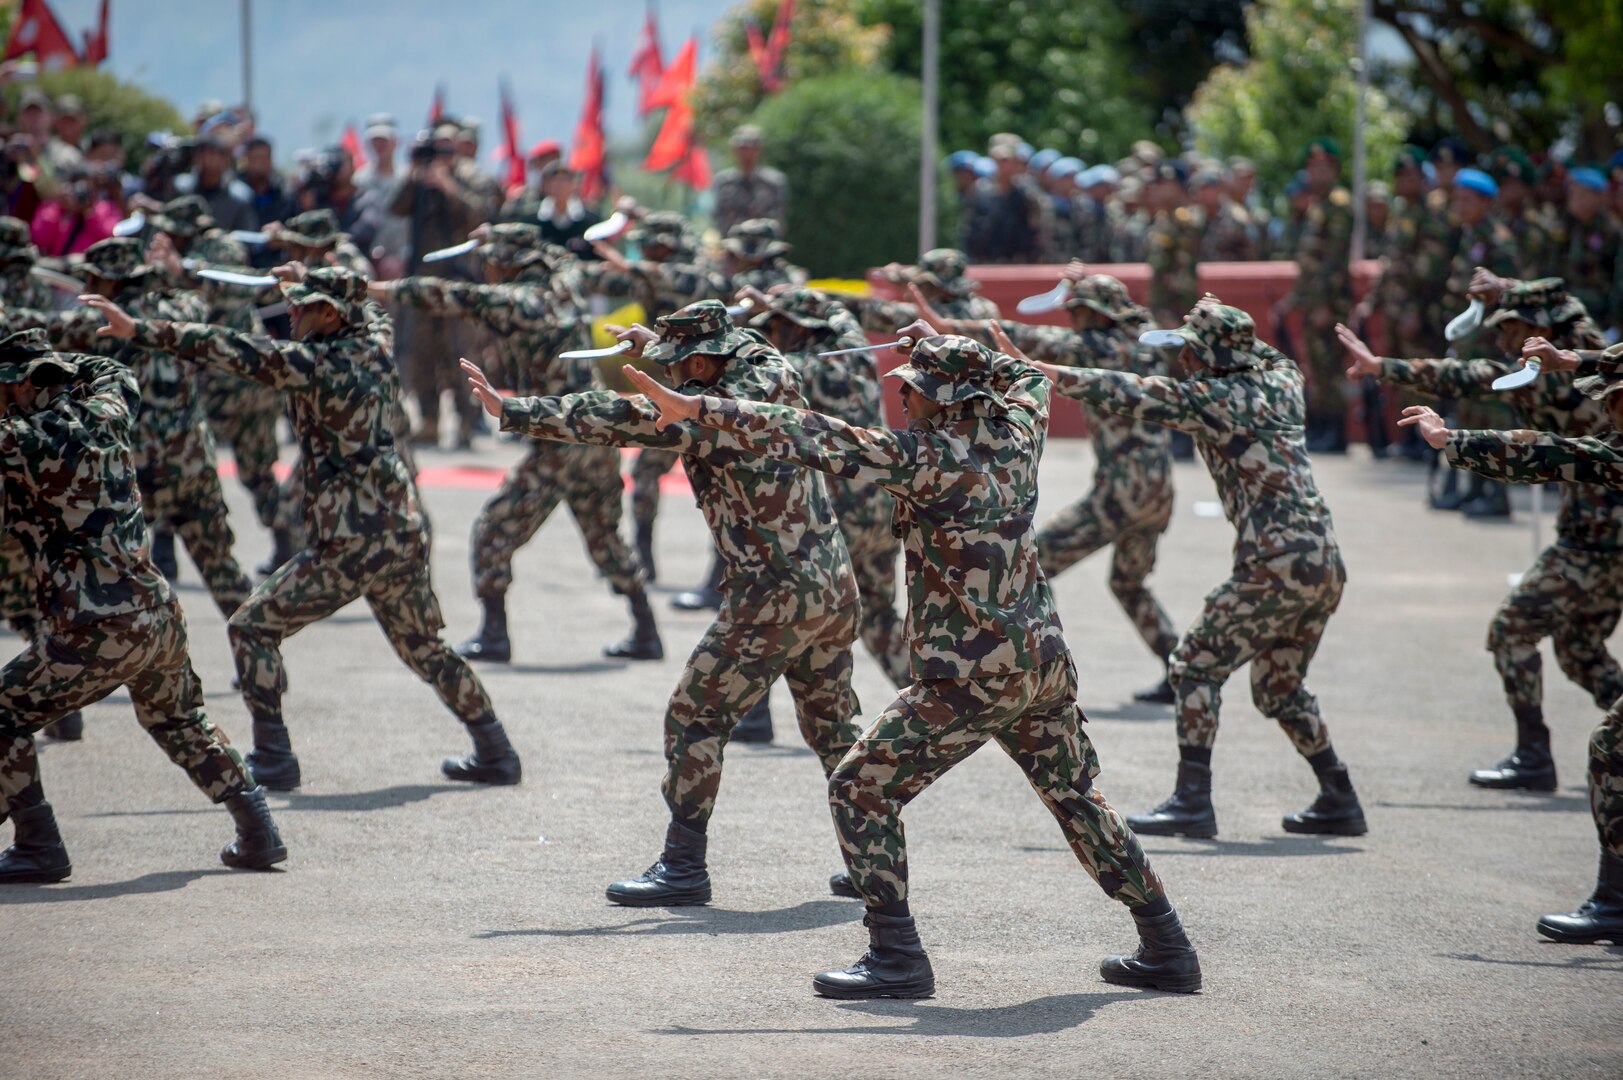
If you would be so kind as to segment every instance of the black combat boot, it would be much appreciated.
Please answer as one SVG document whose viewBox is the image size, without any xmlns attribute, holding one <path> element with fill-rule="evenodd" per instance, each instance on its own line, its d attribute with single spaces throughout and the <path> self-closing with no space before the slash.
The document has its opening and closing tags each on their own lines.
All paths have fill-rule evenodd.
<svg viewBox="0 0 1623 1080">
<path fill-rule="evenodd" d="M 651 585 L 657 581 L 657 573 L 653 547 L 653 537 L 654 525 L 653 521 L 642 522 L 638 521 L 635 528 L 635 550 L 644 571 L 647 582 Z"/>
<path fill-rule="evenodd" d="M 220 857 L 225 866 L 241 869 L 263 869 L 285 860 L 287 852 L 266 803 L 265 789 L 261 786 L 229 796 L 224 802 L 236 825 L 236 838 L 221 850 Z"/>
<path fill-rule="evenodd" d="M 763 744 L 772 742 L 774 733 L 768 696 L 763 696 L 758 703 L 739 719 L 729 736 L 729 741 L 735 742 Z"/>
<path fill-rule="evenodd" d="M 705 583 L 697 589 L 680 593 L 671 599 L 672 608 L 685 611 L 718 610 L 722 607 L 723 598 L 720 588 L 724 575 L 725 565 L 719 553 L 714 554 L 711 566 Z"/>
<path fill-rule="evenodd" d="M 1126 817 L 1127 824 L 1134 832 L 1145 835 L 1180 835 L 1197 838 L 1211 838 L 1217 836 L 1217 824 L 1211 798 L 1212 773 L 1209 764 L 1186 756 L 1179 764 L 1175 791 L 1170 798 L 1146 814 Z"/>
<path fill-rule="evenodd" d="M 497 785 L 512 785 L 520 783 L 522 774 L 520 758 L 511 745 L 500 722 L 492 717 L 465 725 L 474 745 L 474 753 L 464 757 L 444 759 L 441 772 L 449 779 Z"/>
<path fill-rule="evenodd" d="M 711 886 L 705 864 L 707 841 L 705 833 L 672 821 L 668 827 L 664 849 L 661 858 L 636 879 L 611 883 L 606 890 L 607 900 L 623 906 L 688 906 L 708 904 L 711 898 Z"/>
<path fill-rule="evenodd" d="M 12 845 L 0 853 L 0 883 L 52 883 L 64 880 L 71 875 L 71 864 L 58 830 L 50 804 L 41 800 L 33 805 L 12 810 L 10 815 L 14 825 L 14 839 Z"/>
<path fill-rule="evenodd" d="M 1475 519 L 1507 518 L 1513 515 L 1508 498 L 1508 488 L 1503 484 L 1496 481 L 1482 480 L 1477 494 L 1461 504 L 1460 510 L 1465 516 Z"/>
<path fill-rule="evenodd" d="M 178 578 L 178 565 L 175 549 L 173 532 L 167 528 L 161 528 L 153 531 L 150 536 L 150 552 L 152 561 L 167 581 L 174 583 Z"/>
<path fill-rule="evenodd" d="M 1202 981 L 1197 953 L 1184 932 L 1176 912 L 1165 899 L 1132 913 L 1139 933 L 1140 946 L 1131 956 L 1109 956 L 1100 964 L 1100 975 L 1106 982 L 1117 985 L 1191 994 L 1201 989 Z"/>
<path fill-rule="evenodd" d="M 293 532 L 285 527 L 274 527 L 272 531 L 273 550 L 266 560 L 254 569 L 260 576 L 268 576 L 273 573 L 294 556 L 295 552 Z"/>
<path fill-rule="evenodd" d="M 1550 732 L 1544 720 L 1541 707 L 1516 709 L 1517 745 L 1513 753 L 1492 767 L 1473 771 L 1468 779 L 1472 785 L 1492 789 L 1513 789 L 1552 792 L 1557 789 L 1557 775 L 1550 746 Z"/>
<path fill-rule="evenodd" d="M 843 870 L 831 876 L 829 880 L 830 891 L 832 895 L 846 898 L 859 899 L 864 899 L 852 882 L 848 871 Z"/>
<path fill-rule="evenodd" d="M 1315 771 L 1322 788 L 1311 805 L 1302 812 L 1284 815 L 1281 826 L 1286 832 L 1298 834 L 1324 834 L 1354 836 L 1364 835 L 1368 830 L 1364 814 L 1345 765 L 1334 759 L 1333 751 L 1326 751 L 1331 760 L 1324 764 L 1315 763 Z"/>
<path fill-rule="evenodd" d="M 47 737 L 62 741 L 78 741 L 83 738 L 84 726 L 83 716 L 81 710 L 75 710 L 45 726 L 41 733 Z"/>
<path fill-rule="evenodd" d="M 931 997 L 934 992 L 933 971 L 919 938 L 912 915 L 886 916 L 870 910 L 863 919 L 870 936 L 869 950 L 848 969 L 821 972 L 813 978 L 813 990 L 821 996 L 844 999 L 898 998 L 911 999 Z"/>
<path fill-rule="evenodd" d="M 511 646 L 508 634 L 505 595 L 491 597 L 481 597 L 480 601 L 483 608 L 483 618 L 479 634 L 457 646 L 456 652 L 470 660 L 503 663 L 510 662 Z"/>
<path fill-rule="evenodd" d="M 270 790 L 285 791 L 296 789 L 300 785 L 301 775 L 298 760 L 291 748 L 290 738 L 284 723 L 278 718 L 271 720 L 254 720 L 253 725 L 254 748 L 244 759 L 257 783 Z"/>
<path fill-rule="evenodd" d="M 1563 943 L 1589 944 L 1607 941 L 1623 946 L 1623 856 L 1602 851 L 1596 890 L 1575 913 L 1545 915 L 1538 921 L 1537 930 L 1542 936 Z"/>
<path fill-rule="evenodd" d="M 1156 685 L 1134 692 L 1132 696 L 1136 702 L 1170 705 L 1175 704 L 1177 699 L 1175 691 L 1171 684 L 1168 676 L 1164 675 L 1162 680 Z"/>
<path fill-rule="evenodd" d="M 604 655 L 613 658 L 656 661 L 663 659 L 664 654 L 662 642 L 646 592 L 640 589 L 628 597 L 628 601 L 633 621 L 632 632 L 624 641 L 604 647 Z"/>
</svg>

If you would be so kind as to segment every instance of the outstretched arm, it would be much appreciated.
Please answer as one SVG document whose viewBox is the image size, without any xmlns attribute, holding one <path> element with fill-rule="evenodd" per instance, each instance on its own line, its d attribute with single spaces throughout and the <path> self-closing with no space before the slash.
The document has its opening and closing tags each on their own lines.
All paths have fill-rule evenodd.
<svg viewBox="0 0 1623 1080">
<path fill-rule="evenodd" d="M 252 335 L 209 324 L 163 320 L 133 319 L 113 302 L 99 296 L 80 297 L 107 321 L 97 332 L 98 336 L 130 340 L 142 347 L 158 349 L 182 357 L 217 366 L 251 380 L 280 389 L 300 388 L 309 384 L 318 368 L 314 352 L 299 343 L 278 341 L 262 335 Z"/>
<path fill-rule="evenodd" d="M 1550 433 L 1527 430 L 1500 431 L 1488 430 L 1450 431 L 1441 417 L 1427 406 L 1410 406 L 1398 422 L 1400 426 L 1416 426 L 1430 446 L 1443 451 L 1449 464 L 1486 477 L 1511 482 L 1578 482 L 1623 489 L 1623 450 L 1597 438 L 1566 438 Z"/>
</svg>

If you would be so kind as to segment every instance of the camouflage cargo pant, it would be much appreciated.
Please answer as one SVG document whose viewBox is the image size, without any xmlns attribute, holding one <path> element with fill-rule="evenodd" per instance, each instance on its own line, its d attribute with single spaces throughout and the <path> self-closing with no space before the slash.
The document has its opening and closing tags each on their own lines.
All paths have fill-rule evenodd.
<svg viewBox="0 0 1623 1080">
<path fill-rule="evenodd" d="M 1608 852 L 1623 858 L 1623 698 L 1619 698 L 1593 732 L 1589 744 L 1589 791 L 1592 809 L 1602 845 Z"/>
<path fill-rule="evenodd" d="M 463 658 L 450 649 L 439 636 L 444 624 L 430 578 L 426 535 L 418 533 L 333 541 L 302 550 L 259 585 L 228 623 L 245 703 L 255 720 L 281 719 L 281 696 L 288 683 L 279 644 L 304 627 L 327 617 L 354 600 L 364 597 L 393 648 L 410 669 L 433 687 L 446 706 L 466 724 L 494 716 L 486 691 Z"/>
<path fill-rule="evenodd" d="M 301 456 L 295 456 L 286 479 L 282 482 L 275 527 L 287 530 L 296 548 L 305 545 L 305 491 Z M 401 407 L 395 410 L 393 425 L 396 451 L 415 480 L 417 474 L 414 452 L 410 445 L 411 423 L 405 409 Z"/>
<path fill-rule="evenodd" d="M 1338 607 L 1345 582 L 1345 569 L 1338 550 L 1332 547 L 1282 556 L 1237 567 L 1230 579 L 1207 595 L 1202 615 L 1180 640 L 1171 657 L 1169 676 L 1177 695 L 1177 728 L 1179 745 L 1210 748 L 1216 740 L 1222 686 L 1236 669 L 1250 661 L 1253 702 L 1261 713 L 1277 721 L 1303 757 L 1318 753 L 1330 747 L 1329 733 L 1321 718 L 1318 703 L 1305 687 L 1306 673 L 1331 615 Z"/>
<path fill-rule="evenodd" d="M 1109 582 L 1110 589 L 1150 650 L 1165 662 L 1179 640 L 1171 620 L 1145 582 L 1155 567 L 1157 543 L 1169 524 L 1173 508 L 1172 490 L 1169 483 L 1150 486 L 1137 498 L 1125 499 L 1111 486 L 1098 485 L 1082 499 L 1068 507 L 1039 530 L 1037 540 L 1040 567 L 1049 579 L 1105 546 L 1113 545 Z"/>
<path fill-rule="evenodd" d="M 137 454 L 137 479 L 143 501 L 143 512 L 149 527 L 165 524 L 171 526 L 186 548 L 222 614 L 229 618 L 247 597 L 253 585 L 233 555 L 234 538 L 217 469 L 213 439 L 205 424 L 172 434 L 157 446 L 143 446 Z"/>
<path fill-rule="evenodd" d="M 634 521 L 640 525 L 651 524 L 657 517 L 660 495 L 660 481 L 678 462 L 680 456 L 671 451 L 644 449 L 639 452 L 632 466 L 633 486 L 632 502 Z"/>
<path fill-rule="evenodd" d="M 1082 725 L 1085 720 L 1076 702 L 1076 670 L 1068 654 L 1033 670 L 993 678 L 923 680 L 906 687 L 855 744 L 830 777 L 830 802 L 837 832 L 853 883 L 871 908 L 907 899 L 908 877 L 902 809 L 932 783 L 992 738 L 1021 767 L 1041 800 L 1053 814 L 1074 854 L 1107 895 L 1133 908 L 1160 898 L 1164 890 L 1133 833 L 1092 783 L 1099 770 L 1098 757 Z"/>
<path fill-rule="evenodd" d="M 901 543 L 888 521 L 877 523 L 841 519 L 841 530 L 849 551 L 858 588 L 861 611 L 860 639 L 894 685 L 901 687 L 911 682 L 905 624 L 896 609 L 897 561 Z"/>
<path fill-rule="evenodd" d="M 1486 640 L 1513 710 L 1536 709 L 1542 706 L 1542 661 L 1538 643 L 1550 637 L 1557 662 L 1568 678 L 1588 692 L 1600 707 L 1607 708 L 1623 694 L 1623 669 L 1606 647 L 1623 611 L 1623 556 L 1616 552 L 1578 550 L 1557 544 L 1545 549 L 1495 614 Z"/>
<path fill-rule="evenodd" d="M 45 627 L 27 649 L 0 669 L 0 795 L 7 801 L 40 779 L 33 734 L 61 716 L 102 699 L 122 686 L 127 686 L 139 723 L 166 753 L 216 803 L 255 785 L 239 754 L 205 716 L 201 686 L 189 660 L 184 617 L 177 603 L 80 625 Z M 0 804 L 0 821 L 7 814 Z"/>
<path fill-rule="evenodd" d="M 762 698 L 778 678 L 785 678 L 794 699 L 800 730 L 827 775 L 849 750 L 858 732 L 852 720 L 861 707 L 851 686 L 852 644 L 857 635 L 858 609 L 854 604 L 829 614 L 787 624 L 741 624 L 718 620 L 705 633 L 691 655 L 667 708 L 664 745 L 668 769 L 661 789 L 675 819 L 700 830 L 708 823 L 719 789 L 725 747 L 734 724 Z"/>
<path fill-rule="evenodd" d="M 26 639 L 31 638 L 38 617 L 33 566 L 18 541 L 7 532 L 0 532 L 0 618 L 4 618 L 14 631 Z"/>
<path fill-rule="evenodd" d="M 281 493 L 274 471 L 278 456 L 277 425 L 283 408 L 279 394 L 273 389 L 217 369 L 205 369 L 203 378 L 205 407 L 214 436 L 231 446 L 236 466 L 238 482 L 250 493 L 257 519 L 266 529 L 276 526 Z"/>
<path fill-rule="evenodd" d="M 1303 364 L 1309 375 L 1306 391 L 1308 415 L 1319 420 L 1333 430 L 1345 425 L 1347 414 L 1346 352 L 1333 333 L 1333 321 L 1322 330 L 1314 330 L 1311 326 L 1313 312 L 1307 312 L 1301 338 Z M 1334 318 L 1343 318 L 1345 311 L 1332 312 Z"/>
<path fill-rule="evenodd" d="M 626 595 L 642 589 L 643 573 L 620 533 L 623 493 L 618 449 L 611 447 L 566 445 L 531 440 L 523 458 L 510 470 L 475 522 L 472 535 L 473 584 L 476 595 L 483 598 L 506 595 L 512 581 L 512 561 L 517 551 L 527 543 L 562 500 L 566 503 L 582 535 L 588 555 L 616 593 Z"/>
<path fill-rule="evenodd" d="M 458 363 L 465 337 L 455 318 L 427 314 L 410 306 L 401 308 L 397 322 L 400 337 L 397 354 L 405 358 L 402 367 L 406 386 L 417 403 L 423 423 L 437 425 L 440 417 L 442 392 L 450 391 L 463 430 L 478 418 L 480 406 L 468 391 Z"/>
</svg>

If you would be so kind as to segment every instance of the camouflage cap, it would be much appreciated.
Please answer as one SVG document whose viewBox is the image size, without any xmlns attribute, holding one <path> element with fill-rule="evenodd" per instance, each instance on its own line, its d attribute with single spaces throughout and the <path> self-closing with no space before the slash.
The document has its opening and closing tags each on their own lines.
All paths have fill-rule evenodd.
<svg viewBox="0 0 1623 1080">
<path fill-rule="evenodd" d="M 627 241 L 644 245 L 656 243 L 679 248 L 689 244 L 689 226 L 687 220 L 682 214 L 672 211 L 652 211 L 643 216 L 638 225 L 627 233 Z"/>
<path fill-rule="evenodd" d="M 1255 352 L 1255 329 L 1252 317 L 1243 310 L 1211 301 L 1202 301 L 1188 313 L 1184 323 L 1176 329 L 1148 331 L 1140 336 L 1140 343 L 1153 347 L 1186 346 L 1191 347 L 1205 367 L 1215 372 L 1222 373 L 1258 367 L 1261 362 Z"/>
<path fill-rule="evenodd" d="M 673 365 L 693 355 L 730 356 L 746 345 L 759 339 L 736 327 L 723 304 L 717 300 L 699 300 L 655 321 L 661 333 L 661 340 L 644 351 L 643 358 L 668 366 Z"/>
<path fill-rule="evenodd" d="M 979 284 L 966 277 L 968 262 L 967 255 L 958 249 L 938 248 L 926 252 L 908 275 L 908 279 L 914 283 L 931 285 L 948 293 L 961 296 L 978 291 Z"/>
<path fill-rule="evenodd" d="M 294 307 L 320 303 L 332 306 L 348 321 L 355 321 L 367 296 L 367 279 L 344 267 L 324 266 L 308 271 L 301 282 L 282 282 L 281 289 L 289 306 Z"/>
<path fill-rule="evenodd" d="M 488 236 L 476 251 L 486 262 L 504 269 L 521 269 L 539 265 L 551 271 L 552 263 L 544 249 L 541 231 L 538 225 L 522 222 L 508 222 L 490 226 Z"/>
<path fill-rule="evenodd" d="M 1556 317 L 1557 309 L 1571 307 L 1564 280 L 1560 278 L 1544 278 L 1528 281 L 1522 281 L 1502 293 L 1497 309 L 1484 321 L 1484 327 L 1493 327 L 1511 320 L 1518 320 L 1534 327 L 1552 329 L 1561 323 Z"/>
<path fill-rule="evenodd" d="M 764 132 L 760 126 L 752 124 L 744 124 L 735 129 L 729 139 L 730 145 L 734 147 L 747 146 L 760 146 L 764 140 Z"/>
<path fill-rule="evenodd" d="M 1064 305 L 1066 309 L 1085 307 L 1114 320 L 1121 320 L 1131 317 L 1148 318 L 1148 313 L 1132 300 L 1126 287 L 1121 281 L 1109 275 L 1093 274 L 1073 283 Z"/>
<path fill-rule="evenodd" d="M 40 327 L 8 334 L 0 338 L 0 384 L 16 384 L 31 378 L 42 365 L 54 367 L 70 377 L 75 371 L 73 363 L 55 352 L 51 347 L 46 332 Z"/>
<path fill-rule="evenodd" d="M 758 260 L 784 255 L 791 250 L 791 245 L 781 240 L 778 223 L 772 218 L 754 218 L 737 223 L 730 230 L 722 245 L 725 250 L 739 258 Z"/>
<path fill-rule="evenodd" d="M 1573 387 L 1591 399 L 1603 401 L 1613 394 L 1623 390 L 1623 373 L 1611 373 L 1580 377 L 1574 380 Z"/>
<path fill-rule="evenodd" d="M 31 241 L 31 233 L 29 225 L 20 219 L 9 216 L 0 216 L 0 263 L 18 261 L 35 261 L 39 255 L 38 249 Z"/>
<path fill-rule="evenodd" d="M 201 196 L 193 194 L 178 197 L 164 204 L 158 213 L 150 218 L 151 230 L 179 237 L 191 237 L 214 225 L 208 204 Z"/>
<path fill-rule="evenodd" d="M 771 297 L 769 306 L 751 318 L 750 325 L 757 328 L 765 327 L 774 317 L 782 317 L 806 329 L 826 329 L 829 324 L 826 316 L 828 300 L 821 292 L 805 287 L 793 287 L 785 290 Z"/>
<path fill-rule="evenodd" d="M 1005 406 L 1004 398 L 990 385 L 996 353 L 972 338 L 955 335 L 938 335 L 922 339 L 913 346 L 908 362 L 886 373 L 886 377 L 898 378 L 929 400 L 943 406 L 981 396 L 1000 407 Z"/>
<path fill-rule="evenodd" d="M 321 249 L 335 245 L 342 234 L 336 214 L 331 209 L 316 209 L 295 215 L 283 223 L 280 233 L 281 240 L 287 244 L 311 248 Z"/>
<path fill-rule="evenodd" d="M 112 237 L 93 244 L 84 252 L 83 261 L 77 268 L 80 274 L 91 275 L 113 282 L 128 282 L 142 277 L 151 271 L 152 267 L 146 263 L 142 243 L 136 237 Z"/>
</svg>

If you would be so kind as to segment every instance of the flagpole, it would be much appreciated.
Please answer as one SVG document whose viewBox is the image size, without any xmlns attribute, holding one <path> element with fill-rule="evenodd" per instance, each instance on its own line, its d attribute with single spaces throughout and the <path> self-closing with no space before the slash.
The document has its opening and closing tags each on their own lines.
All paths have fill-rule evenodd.
<svg viewBox="0 0 1623 1080">
<path fill-rule="evenodd" d="M 1354 261 L 1362 260 L 1367 249 L 1367 204 L 1366 199 L 1367 171 L 1366 146 L 1367 102 L 1370 80 L 1366 43 L 1371 9 L 1371 0 L 1361 0 L 1358 13 L 1357 32 L 1358 39 L 1355 60 L 1357 79 L 1357 94 L 1355 108 L 1354 150 L 1353 165 L 1353 198 L 1354 226 L 1350 249 L 1350 258 Z"/>
<path fill-rule="evenodd" d="M 923 24 L 923 111 L 921 127 L 919 224 L 918 231 L 920 255 L 936 246 L 936 216 L 939 72 L 940 0 L 925 0 Z"/>
<path fill-rule="evenodd" d="M 240 0 L 240 25 L 242 78 L 243 84 L 243 106 L 250 114 L 253 109 L 253 94 L 251 48 L 251 0 Z"/>
</svg>

